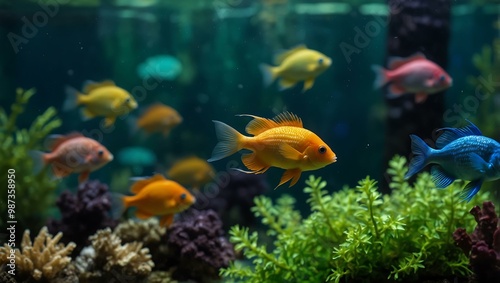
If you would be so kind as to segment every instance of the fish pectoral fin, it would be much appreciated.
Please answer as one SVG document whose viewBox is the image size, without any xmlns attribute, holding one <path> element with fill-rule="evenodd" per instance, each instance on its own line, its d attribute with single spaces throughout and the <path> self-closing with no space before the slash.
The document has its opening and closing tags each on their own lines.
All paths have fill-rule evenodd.
<svg viewBox="0 0 500 283">
<path fill-rule="evenodd" d="M 137 209 L 135 213 L 136 217 L 142 220 L 148 219 L 152 217 L 153 217 L 153 215 L 147 212 Z"/>
<path fill-rule="evenodd" d="M 88 180 L 90 172 L 91 171 L 83 171 L 79 176 L 78 180 L 80 184 L 81 183 L 82 183 L 86 181 L 87 180 Z"/>
<path fill-rule="evenodd" d="M 483 180 L 484 179 L 476 179 L 478 180 L 474 180 L 468 183 L 460 194 L 460 197 L 468 202 L 470 201 L 475 194 L 479 191 L 481 186 L 482 186 Z"/>
<path fill-rule="evenodd" d="M 490 166 L 486 161 L 477 154 L 475 153 L 471 153 L 469 157 L 470 162 L 473 169 L 480 172 L 481 173 L 485 173 L 486 171 Z"/>
<path fill-rule="evenodd" d="M 294 169 L 289 169 L 285 171 L 281 179 L 279 184 L 277 185 L 275 189 L 279 187 L 281 185 L 289 181 L 290 180 L 292 180 L 289 186 L 290 187 L 291 187 L 296 184 L 300 177 L 302 171 L 298 168 Z"/>
<path fill-rule="evenodd" d="M 280 90 L 284 90 L 293 87 L 297 82 L 297 81 L 284 78 L 281 78 L 279 82 L 279 88 Z"/>
<path fill-rule="evenodd" d="M 424 92 L 420 92 L 415 94 L 415 103 L 420 104 L 418 103 L 422 103 L 426 101 L 428 97 L 428 94 Z"/>
<path fill-rule="evenodd" d="M 97 116 L 96 114 L 91 111 L 87 108 L 82 108 L 80 112 L 82 120 L 86 121 L 87 120 L 91 119 Z"/>
<path fill-rule="evenodd" d="M 55 161 L 55 162 L 52 163 L 52 167 L 53 175 L 57 178 L 62 178 L 67 176 L 71 174 L 72 172 L 71 168 L 68 166 L 67 166 L 60 162 Z"/>
<path fill-rule="evenodd" d="M 394 84 L 391 84 L 388 90 L 389 90 L 389 92 L 387 96 L 390 98 L 394 98 L 399 96 L 405 93 L 406 92 L 404 88 L 398 85 L 393 83 Z"/>
<path fill-rule="evenodd" d="M 242 156 L 242 161 L 247 168 L 253 173 L 258 174 L 264 173 L 269 167 L 268 165 L 258 158 L 256 154 L 254 152 L 252 153 L 246 154 Z"/>
<path fill-rule="evenodd" d="M 173 208 L 177 206 L 178 205 L 176 201 L 174 200 L 176 199 L 169 199 L 165 201 L 165 206 L 168 208 Z"/>
<path fill-rule="evenodd" d="M 104 121 L 104 125 L 105 127 L 109 127 L 113 125 L 115 123 L 116 119 L 116 117 L 114 116 L 110 116 L 112 117 L 106 117 Z"/>
<path fill-rule="evenodd" d="M 437 188 L 445 188 L 449 186 L 455 179 L 455 178 L 451 176 L 443 170 L 440 166 L 436 165 L 431 167 L 431 177 Z"/>
<path fill-rule="evenodd" d="M 310 89 L 311 89 L 314 84 L 314 78 L 311 78 L 306 80 L 305 79 L 303 88 L 302 92 L 304 92 Z"/>
<path fill-rule="evenodd" d="M 433 79 L 429 79 L 424 82 L 424 86 L 428 88 L 432 88 L 434 85 L 434 81 Z"/>
<path fill-rule="evenodd" d="M 279 147 L 279 153 L 284 157 L 287 159 L 295 161 L 301 160 L 305 155 L 305 154 L 300 152 L 296 149 L 294 148 L 290 145 L 285 143 L 286 144 L 281 144 Z M 306 152 L 307 148 L 306 150 L 303 152 Z"/>
<path fill-rule="evenodd" d="M 165 215 L 160 218 L 160 222 L 159 225 L 163 227 L 167 227 L 168 228 L 173 222 L 174 218 L 174 214 L 168 214 L 170 215 Z"/>
</svg>

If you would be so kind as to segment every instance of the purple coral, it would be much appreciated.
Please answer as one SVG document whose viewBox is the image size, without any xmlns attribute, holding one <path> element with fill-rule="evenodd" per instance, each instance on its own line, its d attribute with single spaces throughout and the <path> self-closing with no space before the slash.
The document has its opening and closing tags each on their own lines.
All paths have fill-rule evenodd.
<svg viewBox="0 0 500 283">
<path fill-rule="evenodd" d="M 495 208 L 492 202 L 484 202 L 482 211 L 477 205 L 470 212 L 475 218 L 478 224 L 472 234 L 468 235 L 464 228 L 458 228 L 453 235 L 455 242 L 464 252 L 469 258 L 471 266 L 479 282 L 500 282 L 500 231 L 499 220 L 495 212 Z"/>
<path fill-rule="evenodd" d="M 218 181 L 214 183 L 219 193 L 215 196 L 206 196 L 200 192 L 196 193 L 197 202 L 194 206 L 198 209 L 212 209 L 216 211 L 223 220 L 225 229 L 237 224 L 248 227 L 254 224 L 255 217 L 251 209 L 254 205 L 253 201 L 255 197 L 264 193 L 269 190 L 269 185 L 266 181 L 263 175 L 247 174 L 234 170 L 228 171 L 229 178 L 223 180 L 221 185 L 217 185 Z M 233 213 L 236 209 L 237 215 Z"/>
<path fill-rule="evenodd" d="M 211 280 L 219 278 L 219 268 L 228 267 L 230 262 L 235 259 L 234 248 L 224 235 L 222 227 L 222 223 L 217 213 L 212 210 L 199 211 L 194 209 L 190 209 L 181 215 L 179 220 L 175 221 L 173 225 L 167 230 L 167 242 L 170 255 L 167 260 L 169 266 L 177 266 L 172 276 L 175 280 L 195 280 L 198 282 L 208 282 Z"/>
<path fill-rule="evenodd" d="M 64 233 L 61 241 L 67 243 L 72 241 L 78 245 L 73 253 L 78 254 L 82 247 L 88 244 L 88 237 L 93 234 L 98 230 L 108 227 L 114 228 L 117 224 L 117 221 L 112 219 L 110 215 L 111 207 L 111 199 L 108 190 L 108 186 L 96 180 L 85 182 L 79 185 L 77 193 L 74 194 L 67 190 L 62 192 L 56 203 L 60 210 L 62 216 L 61 220 L 50 219 L 47 225 L 50 233 L 55 234 L 58 232 Z"/>
</svg>

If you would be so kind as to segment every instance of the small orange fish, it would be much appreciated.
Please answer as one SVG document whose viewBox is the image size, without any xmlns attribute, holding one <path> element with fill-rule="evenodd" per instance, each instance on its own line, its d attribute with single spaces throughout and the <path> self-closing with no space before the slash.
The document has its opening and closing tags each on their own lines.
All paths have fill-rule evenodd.
<svg viewBox="0 0 500 283">
<path fill-rule="evenodd" d="M 151 106 L 146 110 L 142 116 L 138 119 L 137 124 L 138 127 L 143 129 L 149 133 L 158 132 L 162 132 L 164 136 L 168 135 L 172 129 L 181 123 L 183 119 L 177 111 L 171 107 L 160 103 Z"/>
<path fill-rule="evenodd" d="M 140 179 L 131 186 L 131 191 L 135 195 L 122 197 L 123 204 L 125 209 L 133 206 L 137 208 L 136 213 L 136 217 L 140 219 L 147 219 L 154 216 L 161 216 L 160 223 L 161 226 L 169 227 L 173 222 L 174 215 L 185 210 L 195 203 L 196 199 L 189 191 L 175 181 L 165 179 L 164 175 L 156 174 L 150 178 Z"/>
<path fill-rule="evenodd" d="M 88 179 L 90 172 L 98 169 L 113 160 L 113 156 L 105 147 L 95 140 L 85 137 L 79 133 L 72 133 L 66 136 L 60 135 L 50 136 L 48 141 L 51 152 L 47 153 L 39 151 L 31 151 L 30 154 L 33 158 L 34 162 L 34 168 L 35 172 L 39 172 L 45 165 L 52 165 L 53 174 L 59 178 L 65 177 L 73 173 L 81 173 L 79 177 L 79 182 L 81 183 Z"/>
<path fill-rule="evenodd" d="M 242 149 L 247 149 L 253 152 L 242 156 L 242 162 L 251 172 L 242 171 L 246 173 L 262 174 L 272 166 L 286 169 L 277 187 L 291 180 L 290 187 L 294 185 L 299 179 L 302 171 L 316 170 L 337 161 L 337 156 L 326 143 L 321 140 L 316 134 L 304 128 L 301 119 L 292 113 L 284 112 L 272 119 L 268 119 L 250 115 L 237 115 L 241 116 L 248 116 L 254 119 L 246 125 L 246 132 L 254 137 L 245 136 L 223 122 L 213 120 L 219 142 L 215 147 L 209 162 L 218 160 L 228 156 Z"/>
<path fill-rule="evenodd" d="M 194 189 L 198 189 L 205 184 L 209 182 L 214 178 L 215 174 L 214 168 L 205 160 L 193 156 L 182 159 L 176 162 L 167 172 L 167 176 L 173 180 L 178 182 L 184 185 Z"/>
</svg>

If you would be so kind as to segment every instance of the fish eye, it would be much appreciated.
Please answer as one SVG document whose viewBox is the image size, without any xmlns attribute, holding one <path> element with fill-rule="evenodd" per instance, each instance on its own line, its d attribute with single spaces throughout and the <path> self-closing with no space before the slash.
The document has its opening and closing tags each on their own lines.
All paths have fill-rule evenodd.
<svg viewBox="0 0 500 283">
<path fill-rule="evenodd" d="M 318 152 L 321 154 L 327 153 L 326 152 L 327 150 L 325 146 L 321 146 L 318 148 Z"/>
<path fill-rule="evenodd" d="M 322 65 L 324 61 L 324 59 L 323 58 L 319 58 L 318 61 L 319 64 Z"/>
<path fill-rule="evenodd" d="M 445 75 L 441 75 L 439 79 L 441 82 L 445 81 Z"/>
<path fill-rule="evenodd" d="M 99 150 L 98 152 L 98 156 L 102 157 L 104 153 L 104 151 L 103 150 Z"/>
<path fill-rule="evenodd" d="M 125 103 L 129 103 L 131 100 L 132 99 L 128 98 L 125 100 Z"/>
<path fill-rule="evenodd" d="M 187 196 L 184 192 L 183 194 L 180 195 L 180 199 L 183 200 L 185 200 Z"/>
</svg>

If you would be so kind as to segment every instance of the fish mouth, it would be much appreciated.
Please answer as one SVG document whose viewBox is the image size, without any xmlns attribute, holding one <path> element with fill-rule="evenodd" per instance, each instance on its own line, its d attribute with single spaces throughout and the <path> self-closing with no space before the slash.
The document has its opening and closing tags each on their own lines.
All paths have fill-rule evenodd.
<svg viewBox="0 0 500 283">
<path fill-rule="evenodd" d="M 335 163 L 337 160 L 337 156 L 334 156 L 332 159 L 332 163 Z"/>
</svg>

